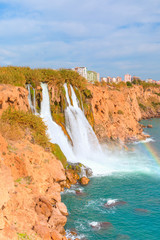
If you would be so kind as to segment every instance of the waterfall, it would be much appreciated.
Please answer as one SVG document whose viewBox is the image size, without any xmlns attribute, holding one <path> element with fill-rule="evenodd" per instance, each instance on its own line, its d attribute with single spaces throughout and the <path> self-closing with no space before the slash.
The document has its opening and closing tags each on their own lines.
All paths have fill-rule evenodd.
<svg viewBox="0 0 160 240">
<path fill-rule="evenodd" d="M 73 104 L 73 106 L 68 102 L 69 105 L 65 110 L 66 128 L 72 140 L 73 144 L 73 149 L 74 153 L 78 156 L 90 158 L 91 157 L 93 152 L 100 152 L 101 148 L 96 136 L 92 128 L 88 122 L 84 114 L 80 108 L 79 105 L 78 100 L 72 87 L 73 86 L 70 86 L 71 90 L 71 96 Z M 68 90 L 65 86 L 66 92 L 66 97 L 68 94 Z"/>
<path fill-rule="evenodd" d="M 41 103 L 41 112 L 40 116 L 42 117 L 48 128 L 47 132 L 51 140 L 51 142 L 59 145 L 62 151 L 66 157 L 68 161 L 73 162 L 77 162 L 74 153 L 73 153 L 71 144 L 68 139 L 66 135 L 64 133 L 61 127 L 52 120 L 52 118 L 50 108 L 49 92 L 48 91 L 47 84 L 41 83 L 43 99 Z"/>
<path fill-rule="evenodd" d="M 69 106 L 71 106 L 71 103 L 68 92 L 67 84 L 64 84 L 64 88 L 66 93 L 66 99 Z"/>
<path fill-rule="evenodd" d="M 91 167 L 95 174 L 102 174 L 108 172 L 108 168 L 102 167 L 103 163 L 99 162 L 99 157 L 104 162 L 105 158 L 95 134 L 88 122 L 84 114 L 80 108 L 79 109 L 79 104 L 76 96 L 72 87 L 71 88 L 71 95 L 73 106 L 72 106 L 69 95 L 67 86 L 65 83 L 64 87 L 66 92 L 66 98 L 68 106 L 65 110 L 66 128 L 73 142 L 73 147 L 70 142 L 60 126 L 54 122 L 51 115 L 49 95 L 48 91 L 47 84 L 41 83 L 42 91 L 42 95 L 43 99 L 41 103 L 41 112 L 40 116 L 42 117 L 48 128 L 47 132 L 50 138 L 52 143 L 58 144 L 69 162 L 80 162 L 86 166 Z"/>
<path fill-rule="evenodd" d="M 148 172 L 152 171 L 150 162 L 150 158 L 146 160 L 146 156 L 144 154 L 141 150 L 137 152 L 126 152 L 122 150 L 114 151 L 109 151 L 107 147 L 103 150 L 99 143 L 95 134 L 87 120 L 82 110 L 80 109 L 78 100 L 75 94 L 74 89 L 70 85 L 71 92 L 71 96 L 72 102 L 70 99 L 67 86 L 65 83 L 64 87 L 66 92 L 66 100 L 68 104 L 65 110 L 65 120 L 66 128 L 72 140 L 73 146 L 70 142 L 60 126 L 54 122 L 51 115 L 49 95 L 48 91 L 47 84 L 41 83 L 42 91 L 42 95 L 43 99 L 41 103 L 41 112 L 40 116 L 42 117 L 48 128 L 47 132 L 50 138 L 52 143 L 58 144 L 69 162 L 79 162 L 92 169 L 95 176 L 101 174 L 99 175 L 109 174 L 115 172 L 134 172 L 132 171 Z"/>
</svg>

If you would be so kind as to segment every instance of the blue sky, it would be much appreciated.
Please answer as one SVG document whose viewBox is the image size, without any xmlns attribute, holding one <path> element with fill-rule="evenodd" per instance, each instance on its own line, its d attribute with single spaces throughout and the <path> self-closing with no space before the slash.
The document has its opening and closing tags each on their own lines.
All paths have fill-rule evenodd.
<svg viewBox="0 0 160 240">
<path fill-rule="evenodd" d="M 0 66 L 12 65 L 51 68 L 70 68 L 78 66 L 85 66 L 90 70 L 94 70 L 100 73 L 101 76 L 119 76 L 123 77 L 126 72 L 138 76 L 143 79 L 152 78 L 160 81 L 160 0 L 76 0 L 0 0 Z"/>
</svg>

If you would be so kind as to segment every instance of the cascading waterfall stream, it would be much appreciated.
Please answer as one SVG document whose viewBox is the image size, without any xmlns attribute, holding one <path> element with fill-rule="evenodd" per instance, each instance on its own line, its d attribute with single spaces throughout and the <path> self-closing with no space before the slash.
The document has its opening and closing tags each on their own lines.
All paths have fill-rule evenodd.
<svg viewBox="0 0 160 240">
<path fill-rule="evenodd" d="M 42 117 L 48 128 L 47 132 L 50 138 L 52 143 L 55 143 L 59 145 L 64 154 L 67 158 L 67 160 L 72 162 L 76 162 L 76 158 L 73 153 L 71 144 L 59 125 L 55 123 L 52 119 L 50 108 L 50 103 L 48 89 L 46 84 L 41 83 L 43 98 L 42 102 L 41 103 L 41 112 L 40 116 Z"/>
<path fill-rule="evenodd" d="M 60 126 L 54 122 L 51 115 L 50 106 L 49 94 L 47 84 L 42 83 L 42 95 L 43 99 L 41 103 L 41 112 L 40 117 L 42 117 L 44 121 L 48 128 L 47 133 L 50 138 L 52 143 L 58 144 L 69 162 L 79 162 L 89 167 L 93 170 L 94 175 L 104 175 L 109 174 L 115 172 L 134 172 L 136 171 L 141 172 L 145 172 L 149 173 L 154 171 L 156 167 L 153 163 L 152 159 L 147 158 L 141 148 L 136 152 L 119 150 L 114 152 L 113 151 L 109 151 L 107 147 L 102 149 L 92 128 L 88 122 L 82 110 L 80 109 L 78 100 L 71 85 L 71 102 L 68 91 L 68 88 L 66 84 L 64 86 L 66 93 L 66 98 L 68 105 L 65 111 L 66 128 L 72 140 L 73 146 L 70 142 Z M 30 106 L 32 106 L 31 95 L 29 87 L 28 86 L 29 94 L 29 100 Z"/>
<path fill-rule="evenodd" d="M 41 103 L 41 116 L 46 124 L 48 128 L 47 132 L 50 138 L 52 143 L 58 144 L 69 162 L 80 162 L 85 165 L 91 167 L 93 171 L 98 173 L 102 173 L 101 169 L 101 165 L 96 161 L 101 149 L 97 139 L 92 129 L 84 115 L 82 111 L 78 106 L 78 101 L 74 92 L 73 88 L 71 88 L 73 105 L 72 107 L 70 99 L 69 97 L 68 90 L 66 83 L 64 86 L 66 92 L 66 96 L 67 102 L 69 106 L 66 108 L 65 112 L 66 124 L 66 128 L 73 142 L 73 147 L 67 137 L 64 133 L 59 125 L 55 123 L 52 119 L 50 108 L 49 94 L 48 91 L 47 84 L 42 83 L 41 85 L 42 89 L 42 93 L 43 99 Z"/>
<path fill-rule="evenodd" d="M 101 148 L 98 141 L 96 136 L 92 128 L 88 122 L 84 114 L 80 108 L 79 109 L 79 104 L 77 98 L 73 89 L 71 85 L 71 94 L 73 105 L 73 106 L 68 103 L 69 105 L 66 109 L 65 111 L 66 127 L 69 134 L 73 142 L 73 150 L 77 156 L 80 156 L 84 158 L 92 158 L 92 153 L 96 154 L 96 152 L 99 153 L 101 152 Z M 66 92 L 68 96 L 68 90 L 65 85 Z"/>
</svg>

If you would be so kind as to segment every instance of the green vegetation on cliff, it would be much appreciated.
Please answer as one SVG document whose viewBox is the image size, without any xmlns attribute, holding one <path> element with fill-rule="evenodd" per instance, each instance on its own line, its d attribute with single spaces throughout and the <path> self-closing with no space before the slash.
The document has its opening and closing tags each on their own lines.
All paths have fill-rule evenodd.
<svg viewBox="0 0 160 240">
<path fill-rule="evenodd" d="M 159 85 L 155 83 L 151 83 L 144 81 L 143 81 L 139 79 L 136 79 L 132 81 L 132 84 L 141 86 L 145 89 L 150 88 L 159 88 L 160 86 Z"/>
<path fill-rule="evenodd" d="M 58 70 L 48 69 L 32 69 L 28 67 L 19 67 L 9 66 L 7 67 L 0 67 L 0 83 L 6 84 L 10 84 L 16 86 L 21 86 L 25 87 L 25 85 L 30 83 L 33 87 L 36 87 L 40 85 L 40 82 L 46 82 L 50 85 L 63 86 L 64 82 L 69 83 L 73 86 L 75 86 L 82 90 L 86 88 L 86 79 L 81 76 L 76 72 L 71 70 L 62 69 Z"/>
<path fill-rule="evenodd" d="M 145 111 L 147 107 L 143 104 L 141 103 L 139 103 L 139 107 L 144 111 Z"/>
<path fill-rule="evenodd" d="M 67 164 L 67 160 L 65 156 L 61 150 L 59 146 L 60 145 L 55 144 L 51 144 L 51 152 L 56 156 L 58 160 L 60 160 L 64 168 L 66 168 Z"/>
<path fill-rule="evenodd" d="M 63 166 L 66 167 L 67 165 L 67 161 L 65 156 L 58 145 L 50 143 L 50 141 L 47 135 L 46 134 L 47 127 L 39 116 L 34 115 L 30 112 L 26 112 L 8 108 L 6 111 L 4 111 L 0 120 L 0 131 L 5 138 L 13 141 L 22 140 L 25 136 L 33 143 L 35 143 L 47 149 L 51 149 L 50 150 L 54 156 L 55 155 L 57 159 L 61 161 Z"/>
<path fill-rule="evenodd" d="M 34 142 L 44 147 L 50 146 L 49 145 L 49 139 L 47 135 L 46 134 L 46 130 L 47 128 L 44 123 L 40 117 L 36 116 L 29 112 L 20 111 L 14 109 L 10 109 L 10 108 L 5 111 L 4 111 L 0 120 L 0 130 L 5 137 L 14 140 L 22 139 L 25 133 L 26 135 L 30 133 L 32 137 L 32 142 Z"/>
</svg>

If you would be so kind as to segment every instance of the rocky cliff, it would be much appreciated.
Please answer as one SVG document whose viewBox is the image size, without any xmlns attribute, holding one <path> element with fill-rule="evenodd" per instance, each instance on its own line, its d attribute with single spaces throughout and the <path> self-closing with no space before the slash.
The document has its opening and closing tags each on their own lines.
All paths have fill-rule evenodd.
<svg viewBox="0 0 160 240">
<path fill-rule="evenodd" d="M 36 143 L 36 139 L 33 134 L 32 127 L 34 130 L 34 118 L 36 117 L 38 122 L 42 120 L 37 118 L 35 115 L 29 127 L 27 120 L 26 115 L 29 109 L 28 98 L 27 100 L 28 92 L 23 88 L 15 87 L 8 85 L 0 85 L 1 116 L 0 121 L 0 204 L 0 239 L 6 240 L 13 239 L 11 240 L 23 239 L 38 240 L 42 239 L 51 240 L 66 240 L 64 227 L 66 223 L 68 214 L 66 206 L 61 201 L 61 197 L 60 192 L 64 189 L 64 185 L 70 187 L 70 182 L 66 175 L 69 174 L 65 170 L 62 164 L 52 153 L 50 148 Z M 16 125 L 14 119 L 16 113 L 21 113 L 20 118 L 22 119 L 17 119 L 21 125 Z M 5 116 L 9 117 L 13 110 L 12 118 L 10 120 L 3 117 Z M 7 112 L 5 111 L 8 107 L 12 110 Z M 22 128 L 22 120 L 25 121 Z"/>
<path fill-rule="evenodd" d="M 138 121 L 142 119 L 156 117 L 160 117 L 160 88 L 149 88 L 145 89 L 141 86 L 126 87 L 118 88 L 110 86 L 101 86 L 89 85 L 89 88 L 93 96 L 91 102 L 94 118 L 94 129 L 96 134 L 101 142 L 109 141 L 108 139 L 125 141 L 132 140 L 141 139 L 145 138 L 142 127 Z"/>
<path fill-rule="evenodd" d="M 21 87 L 16 87 L 11 85 L 1 84 L 0 85 L 0 116 L 1 116 L 3 111 L 7 109 L 9 107 L 14 108 L 18 110 L 28 111 L 29 110 L 28 97 L 28 92 L 25 88 Z"/>
<path fill-rule="evenodd" d="M 61 184 L 66 181 L 65 171 L 60 161 L 57 160 L 51 153 L 44 151 L 44 149 L 36 144 L 32 144 L 29 140 L 25 139 L 22 141 L 11 141 L 4 139 L 0 134 L 0 193 L 1 197 L 0 204 L 0 239 L 8 240 L 9 239 L 25 239 L 62 239 L 62 236 L 65 235 L 64 226 L 67 220 L 66 215 L 68 215 L 66 206 L 61 201 Z M 58 236 L 57 238 L 52 236 Z"/>
</svg>

